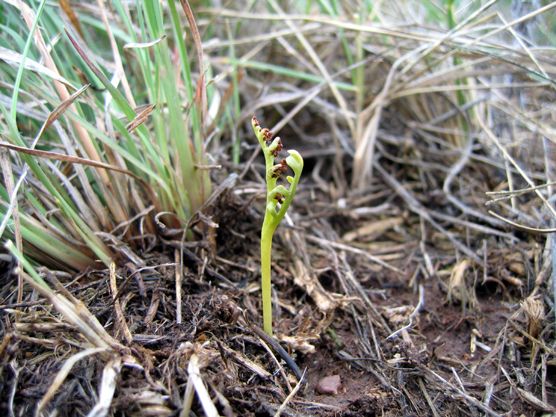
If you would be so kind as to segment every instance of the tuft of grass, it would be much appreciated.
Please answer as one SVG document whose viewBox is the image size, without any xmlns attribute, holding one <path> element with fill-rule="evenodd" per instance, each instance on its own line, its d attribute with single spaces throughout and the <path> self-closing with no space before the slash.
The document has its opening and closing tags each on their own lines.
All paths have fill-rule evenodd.
<svg viewBox="0 0 556 417">
<path fill-rule="evenodd" d="M 17 241 L 19 249 L 38 263 L 64 269 L 81 270 L 99 261 L 107 265 L 126 254 L 117 248 L 122 241 L 135 248 L 143 247 L 158 230 L 152 219 L 153 213 L 171 213 L 164 218 L 167 227 L 183 227 L 211 193 L 210 164 L 206 146 L 209 125 L 216 123 L 207 112 L 212 87 L 206 78 L 211 69 L 203 53 L 200 34 L 192 11 L 187 1 L 169 3 L 167 8 L 157 2 L 141 2 L 134 5 L 117 0 L 108 8 L 100 1 L 95 11 L 73 13 L 70 4 L 64 1 L 62 7 L 42 1 L 36 8 L 15 0 L 2 5 L 4 11 L 0 25 L 4 36 L 0 37 L 0 57 L 11 65 L 0 65 L 0 145 L 11 154 L 2 166 L 4 178 L 14 178 L 0 187 L 0 233 L 4 239 Z M 63 11 L 70 16 L 70 26 L 62 19 Z"/>
</svg>

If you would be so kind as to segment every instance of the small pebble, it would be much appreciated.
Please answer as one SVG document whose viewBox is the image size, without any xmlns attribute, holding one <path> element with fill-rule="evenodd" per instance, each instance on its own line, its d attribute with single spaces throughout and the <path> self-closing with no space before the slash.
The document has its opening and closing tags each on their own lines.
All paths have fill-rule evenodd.
<svg viewBox="0 0 556 417">
<path fill-rule="evenodd" d="M 316 387 L 316 391 L 320 394 L 327 395 L 337 395 L 341 386 L 341 379 L 339 375 L 330 375 L 332 376 L 327 376 L 321 379 L 318 383 Z"/>
</svg>

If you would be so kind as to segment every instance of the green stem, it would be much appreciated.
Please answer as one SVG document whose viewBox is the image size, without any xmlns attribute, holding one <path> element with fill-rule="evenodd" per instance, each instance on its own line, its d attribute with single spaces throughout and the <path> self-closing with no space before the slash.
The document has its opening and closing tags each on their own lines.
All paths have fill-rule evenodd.
<svg viewBox="0 0 556 417">
<path fill-rule="evenodd" d="M 272 335 L 272 318 L 271 275 L 271 263 L 272 241 L 274 231 L 272 226 L 269 221 L 269 217 L 265 216 L 263 223 L 261 234 L 261 285 L 262 299 L 263 321 L 263 329 L 267 334 Z"/>
</svg>

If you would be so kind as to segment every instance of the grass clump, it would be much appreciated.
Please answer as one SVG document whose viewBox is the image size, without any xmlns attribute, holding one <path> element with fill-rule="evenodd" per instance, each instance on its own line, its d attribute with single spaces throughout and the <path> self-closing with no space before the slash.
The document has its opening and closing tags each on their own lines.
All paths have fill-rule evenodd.
<svg viewBox="0 0 556 417">
<path fill-rule="evenodd" d="M 79 24 L 67 27 L 59 7 L 42 1 L 36 9 L 22 2 L 12 2 L 3 6 L 1 48 L 2 59 L 12 65 L 0 66 L 0 109 L 2 146 L 16 151 L 4 157 L 3 178 L 13 178 L 0 188 L 1 235 L 17 241 L 26 254 L 41 264 L 63 269 L 81 270 L 100 261 L 106 265 L 127 255 L 120 249 L 123 243 L 137 249 L 149 247 L 161 227 L 183 227 L 210 194 L 211 186 L 205 141 L 209 124 L 215 123 L 207 111 L 210 94 L 205 77 L 209 70 L 202 49 L 200 35 L 192 12 L 187 2 L 183 2 L 181 11 L 173 1 L 165 8 L 161 3 L 145 2 L 133 6 L 119 1 L 113 2 L 111 11 L 100 3 L 93 16 L 84 15 Z M 192 34 L 192 42 L 186 44 L 183 34 L 186 29 Z M 167 213 L 157 225 L 153 220 L 156 213 Z M 64 2 L 64 10 L 71 18 L 73 10 Z"/>
</svg>

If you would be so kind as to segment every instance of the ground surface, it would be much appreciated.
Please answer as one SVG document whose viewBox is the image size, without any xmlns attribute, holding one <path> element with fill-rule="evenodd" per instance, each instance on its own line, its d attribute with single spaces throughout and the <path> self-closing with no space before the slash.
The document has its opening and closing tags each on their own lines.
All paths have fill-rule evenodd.
<svg viewBox="0 0 556 417">
<path fill-rule="evenodd" d="M 441 237 L 419 239 L 418 218 L 395 207 L 396 199 L 376 186 L 359 207 L 353 203 L 362 197 L 344 200 L 342 209 L 307 181 L 294 211 L 295 227 L 283 226 L 275 239 L 273 273 L 276 309 L 275 334 L 303 374 L 302 384 L 291 399 L 287 396 L 298 383 L 295 373 L 255 328 L 260 322 L 258 286 L 258 226 L 261 221 L 258 193 L 244 198 L 253 184 L 241 183 L 232 190 L 223 188 L 207 216 L 220 227 L 210 230 L 200 222 L 195 226 L 201 238 L 185 248 L 182 287 L 181 325 L 176 323 L 175 254 L 180 241 L 168 236 L 165 244 L 144 253 L 144 268 L 123 267 L 117 270 L 118 307 L 107 285 L 108 271 L 88 271 L 66 280 L 65 288 L 86 305 L 133 360 L 123 367 L 112 407 L 129 415 L 174 415 L 179 410 L 187 379 L 189 358 L 198 356 L 202 376 L 222 415 L 273 416 L 283 402 L 282 415 L 313 416 L 539 415 L 553 404 L 554 367 L 547 361 L 549 348 L 529 338 L 530 321 L 520 302 L 524 289 L 535 287 L 534 260 L 542 258 L 542 247 L 533 240 L 521 240 L 513 253 L 498 248 L 493 237 L 481 240 L 490 248 L 486 274 L 481 266 L 454 257 L 452 247 Z M 64 360 L 84 342 L 56 314 L 28 299 L 17 326 L 5 334 L 2 346 L 2 394 L 4 410 L 11 395 L 17 415 L 27 415 L 45 393 Z M 89 395 L 103 368 L 93 355 L 75 364 L 63 385 L 49 403 L 63 415 L 85 414 L 91 407 Z M 339 376 L 341 384 L 324 390 L 317 387 L 324 377 Z M 378 212 L 356 217 L 357 208 L 383 206 Z M 201 405 L 195 401 L 194 408 L 202 416 Z M 462 278 L 454 273 L 463 264 Z M 4 281 L 4 295 L 11 286 Z M 510 255 L 512 263 L 501 261 Z"/>
<path fill-rule="evenodd" d="M 211 157 L 199 167 L 211 173 L 214 193 L 188 225 L 187 235 L 170 213 L 154 213 L 141 182 L 135 182 L 129 220 L 110 231 L 95 231 L 117 259 L 113 271 L 101 265 L 73 273 L 56 271 L 62 262 L 40 253 L 46 267 L 38 270 L 52 289 L 50 293 L 28 279 L 19 304 L 14 264 L 3 252 L 0 267 L 0 416 L 214 416 L 418 417 L 425 416 L 549 416 L 556 412 L 556 358 L 554 350 L 554 284 L 552 236 L 541 229 L 553 226 L 550 181 L 556 179 L 554 139 L 554 80 L 556 72 L 553 49 L 536 47 L 526 25 L 550 39 L 551 9 L 538 2 L 511 2 L 540 8 L 502 19 L 490 2 L 408 2 L 352 2 L 247 2 L 211 2 L 219 8 L 203 9 L 193 4 L 203 40 L 196 46 L 185 15 L 181 16 L 189 53 L 206 46 L 205 57 L 192 67 L 197 90 L 193 105 L 185 93 L 183 69 L 172 67 L 181 101 L 142 102 L 157 95 L 139 75 L 133 48 L 146 49 L 167 44 L 173 64 L 179 55 L 167 19 L 164 36 L 143 37 L 130 51 L 121 16 L 106 5 L 107 18 L 99 13 L 105 2 L 58 2 L 63 6 L 79 3 L 79 16 L 87 16 L 89 39 L 98 40 L 96 59 L 108 75 L 118 78 L 114 52 L 121 51 L 137 102 L 151 110 L 139 118 L 150 140 L 168 126 L 162 116 L 154 129 L 151 120 L 166 113 L 171 102 L 191 125 L 191 105 L 202 107 L 203 89 L 210 85 L 210 122 L 197 133 Z M 272 265 L 275 338 L 266 337 L 261 327 L 259 238 L 264 202 L 264 165 L 249 123 L 254 112 L 267 127 L 276 126 L 286 148 L 299 150 L 306 162 L 296 199 L 274 238 Z M 110 96 L 98 85 L 78 98 L 86 106 L 99 131 L 123 120 L 118 106 L 107 111 Z M 45 85 L 22 84 L 20 108 L 31 114 L 46 103 L 55 108 L 63 99 L 39 95 Z M 47 195 L 45 213 L 37 213 L 21 192 L 21 211 L 37 217 L 37 224 L 73 225 L 73 218 L 58 217 L 58 204 Z M 38 21 L 38 30 L 53 26 L 43 48 L 59 55 L 66 36 L 60 32 L 66 21 Z M 96 192 L 98 182 L 84 191 L 71 165 L 63 160 L 53 165 L 75 192 Z M 422 5 L 461 4 L 457 20 L 445 9 L 444 20 L 424 19 Z M 38 121 L 19 117 L 23 137 L 35 137 Z M 143 24 L 129 1 L 122 4 L 132 9 L 130 33 L 142 33 Z M 117 29 L 117 49 L 100 29 L 105 19 Z M 48 149 L 69 152 L 51 128 Z M 108 146 L 103 149 L 108 162 L 125 159 Z M 29 174 L 27 186 L 46 194 L 39 181 Z M 2 80 L 2 100 L 10 103 L 13 92 Z M 512 227 L 487 210 L 529 227 Z M 24 27 L 17 10 L 11 14 L 13 28 Z M 12 155 L 16 175 L 24 170 L 20 157 Z M 67 63 L 67 77 L 80 69 L 78 61 Z M 131 179 L 122 176 L 121 189 L 133 188 Z M 301 17 L 303 4 L 313 5 L 310 16 Z M 69 239 L 94 258 L 86 244 Z M 290 14 L 281 11 L 280 3 L 292 6 Z M 340 15 L 325 4 L 341 5 Z M 169 138 L 181 138 L 181 132 L 169 132 Z M 25 241 L 26 255 L 34 253 Z M 490 191 L 513 193 L 485 195 Z"/>
</svg>

